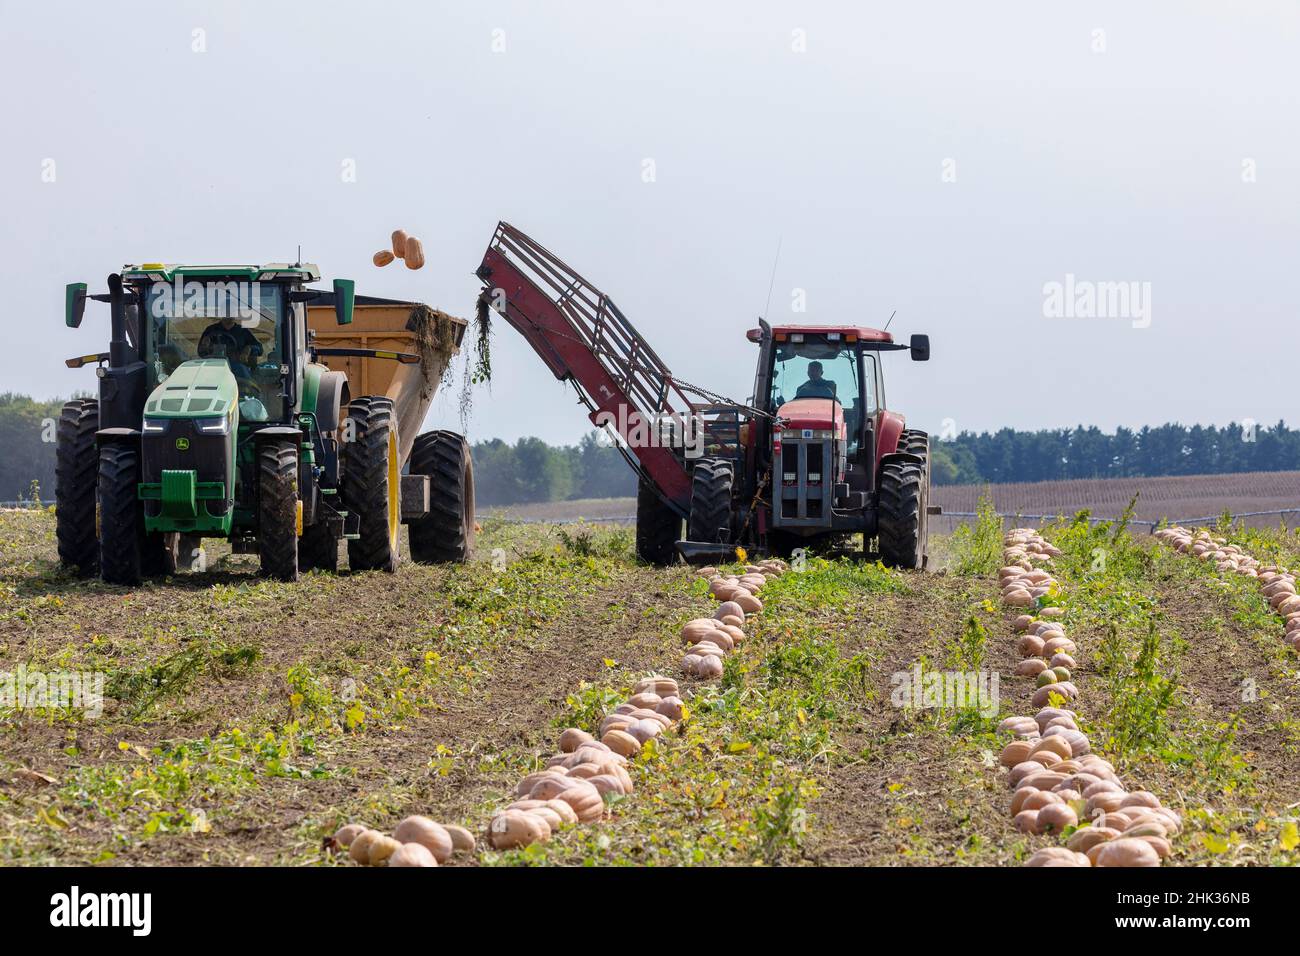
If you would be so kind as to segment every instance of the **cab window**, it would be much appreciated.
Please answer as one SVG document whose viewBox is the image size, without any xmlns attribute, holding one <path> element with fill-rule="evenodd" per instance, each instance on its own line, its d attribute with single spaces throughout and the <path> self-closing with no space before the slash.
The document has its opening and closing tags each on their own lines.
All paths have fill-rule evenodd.
<svg viewBox="0 0 1300 956">
<path fill-rule="evenodd" d="M 800 342 L 790 341 L 776 344 L 773 351 L 774 361 L 771 399 L 774 410 L 795 399 L 829 399 L 839 403 L 844 412 L 848 434 L 848 450 L 850 455 L 856 451 L 860 434 L 863 392 L 858 348 L 821 336 L 808 335 Z M 868 405 L 875 402 L 874 372 L 868 367 L 866 374 Z"/>
<path fill-rule="evenodd" d="M 239 387 L 241 420 L 249 421 L 281 420 L 284 402 L 280 369 L 284 310 L 283 291 L 277 284 L 234 280 L 216 280 L 203 282 L 155 283 L 149 286 L 144 295 L 143 320 L 148 331 L 145 356 L 153 386 L 165 381 L 182 362 L 203 358 L 226 359 Z"/>
</svg>

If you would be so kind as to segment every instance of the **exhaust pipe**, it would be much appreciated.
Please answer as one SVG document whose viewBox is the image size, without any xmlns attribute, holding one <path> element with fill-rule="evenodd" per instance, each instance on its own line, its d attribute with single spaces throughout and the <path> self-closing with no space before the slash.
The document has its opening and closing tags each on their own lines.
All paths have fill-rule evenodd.
<svg viewBox="0 0 1300 956">
<path fill-rule="evenodd" d="M 111 429 L 129 429 L 138 433 L 147 396 L 146 367 L 128 340 L 127 333 L 126 296 L 120 274 L 113 274 L 108 277 L 110 313 L 109 365 L 96 370 L 99 377 L 99 407 L 101 435 Z"/>
<path fill-rule="evenodd" d="M 110 367 L 120 368 L 129 364 L 135 357 L 126 336 L 125 300 L 121 275 L 116 273 L 109 275 L 107 281 L 110 298 Z"/>
</svg>

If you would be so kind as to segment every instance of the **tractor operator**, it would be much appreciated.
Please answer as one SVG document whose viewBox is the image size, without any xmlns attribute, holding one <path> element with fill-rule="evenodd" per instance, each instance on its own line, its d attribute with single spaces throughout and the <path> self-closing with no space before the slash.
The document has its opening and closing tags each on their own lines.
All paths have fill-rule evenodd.
<svg viewBox="0 0 1300 956">
<path fill-rule="evenodd" d="M 795 398 L 815 398 L 836 399 L 836 383 L 825 379 L 823 367 L 821 361 L 812 361 L 808 367 L 809 380 L 797 388 Z"/>
<path fill-rule="evenodd" d="M 225 356 L 237 378 L 251 379 L 250 365 L 254 358 L 261 355 L 263 350 L 256 338 L 246 327 L 236 324 L 234 317 L 226 316 L 206 328 L 199 339 L 198 352 L 201 357 Z"/>
</svg>

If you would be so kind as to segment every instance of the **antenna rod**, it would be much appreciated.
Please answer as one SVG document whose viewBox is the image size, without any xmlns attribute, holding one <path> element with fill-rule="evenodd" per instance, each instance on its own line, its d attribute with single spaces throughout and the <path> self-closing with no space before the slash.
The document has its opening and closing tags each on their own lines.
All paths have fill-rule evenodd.
<svg viewBox="0 0 1300 956">
<path fill-rule="evenodd" d="M 782 237 L 779 236 L 777 247 L 771 274 L 766 302 L 762 317 L 766 319 L 770 304 L 770 300 L 774 285 L 775 274 L 779 260 L 780 251 L 781 249 Z"/>
<path fill-rule="evenodd" d="M 895 309 L 891 314 L 890 318 L 882 331 L 888 331 L 889 326 L 891 323 L 897 312 Z"/>
</svg>

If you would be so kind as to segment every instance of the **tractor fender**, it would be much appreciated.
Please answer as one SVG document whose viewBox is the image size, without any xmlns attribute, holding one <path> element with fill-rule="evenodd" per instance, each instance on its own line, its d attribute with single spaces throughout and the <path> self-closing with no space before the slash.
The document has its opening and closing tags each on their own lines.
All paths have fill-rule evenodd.
<svg viewBox="0 0 1300 956">
<path fill-rule="evenodd" d="M 328 371 L 321 374 L 317 394 L 315 413 L 318 426 L 322 434 L 331 434 L 338 430 L 342 417 L 341 410 L 351 402 L 350 390 L 347 375 L 341 371 Z"/>
<path fill-rule="evenodd" d="M 302 429 L 294 426 L 269 426 L 257 430 L 252 434 L 253 440 L 257 442 L 273 439 L 282 440 L 288 439 L 297 442 L 302 441 Z"/>
<path fill-rule="evenodd" d="M 886 456 L 896 452 L 899 440 L 905 426 L 905 420 L 903 416 L 893 411 L 882 409 L 878 414 L 876 429 L 877 434 L 876 459 L 877 471 L 883 463 Z"/>
<path fill-rule="evenodd" d="M 905 452 L 895 452 L 881 456 L 880 461 L 881 468 L 888 463 L 896 462 L 921 465 L 925 464 L 925 459 L 917 455 Z"/>
<path fill-rule="evenodd" d="M 96 442 L 97 446 L 109 444 L 139 444 L 143 435 L 140 430 L 123 427 L 112 427 L 98 430 L 96 434 Z"/>
</svg>

